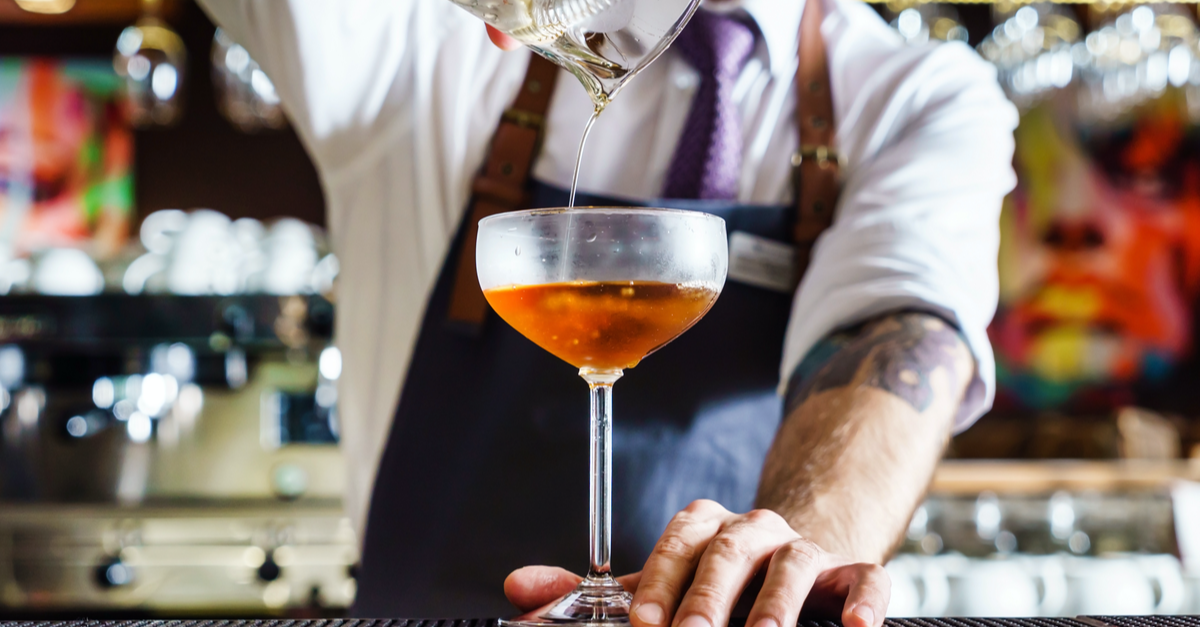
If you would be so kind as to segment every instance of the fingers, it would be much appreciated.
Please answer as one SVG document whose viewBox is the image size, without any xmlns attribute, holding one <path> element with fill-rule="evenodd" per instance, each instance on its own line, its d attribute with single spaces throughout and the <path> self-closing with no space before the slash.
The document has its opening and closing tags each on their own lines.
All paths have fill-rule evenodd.
<svg viewBox="0 0 1200 627">
<path fill-rule="evenodd" d="M 853 564 L 839 569 L 848 572 L 851 584 L 842 613 L 842 622 L 845 627 L 881 627 L 890 599 L 890 579 L 883 567 L 876 564 Z"/>
<path fill-rule="evenodd" d="M 672 611 L 678 604 L 704 552 L 725 521 L 735 516 L 713 501 L 696 501 L 680 512 L 671 520 L 647 561 L 631 609 L 631 621 L 635 627 L 662 627 L 670 624 Z"/>
<path fill-rule="evenodd" d="M 780 516 L 767 510 L 757 510 L 732 520 L 713 538 L 698 565 L 693 581 L 677 611 L 674 623 L 677 627 L 712 627 L 726 625 L 732 610 L 747 583 L 781 547 L 796 539 L 797 535 Z M 806 565 L 811 571 L 820 565 L 812 562 Z M 814 555 L 820 554 L 814 544 Z M 816 578 L 815 569 L 810 578 Z"/>
<path fill-rule="evenodd" d="M 712 501 L 696 501 L 673 518 L 640 574 L 626 576 L 623 586 L 635 592 L 631 615 L 632 627 L 718 627 L 727 624 L 732 610 L 745 590 L 754 596 L 754 603 L 746 622 L 747 627 L 794 627 L 802 611 L 829 617 L 841 616 L 844 627 L 882 627 L 890 596 L 890 580 L 882 567 L 874 564 L 851 564 L 843 557 L 825 552 L 813 542 L 799 537 L 783 517 L 767 510 L 756 510 L 744 515 L 734 515 Z M 756 591 L 747 591 L 746 585 L 751 581 L 763 583 Z"/>
<path fill-rule="evenodd" d="M 501 49 L 507 51 L 515 50 L 521 46 L 520 42 L 506 34 L 489 25 L 486 25 L 488 36 L 492 43 Z"/>
<path fill-rule="evenodd" d="M 621 584 L 626 591 L 630 593 L 636 593 L 638 589 L 640 581 L 642 577 L 642 571 L 637 572 L 617 577 L 616 578 L 617 582 Z"/>
<path fill-rule="evenodd" d="M 890 579 L 883 567 L 873 564 L 858 563 L 854 564 L 833 564 L 826 571 L 818 576 L 811 593 L 803 608 L 803 615 L 824 618 L 842 617 L 845 627 L 878 627 L 882 625 L 890 598 Z"/>
<path fill-rule="evenodd" d="M 779 547 L 771 559 L 764 582 L 746 622 L 747 627 L 789 627 L 795 625 L 805 601 L 824 565 L 823 551 L 812 542 L 798 538 Z"/>
<path fill-rule="evenodd" d="M 544 606 L 571 592 L 579 583 L 582 577 L 558 567 L 540 566 L 530 566 L 513 571 L 504 581 L 504 592 L 509 601 L 522 612 L 527 612 Z M 630 593 L 636 592 L 642 573 L 637 572 L 615 578 Z"/>
<path fill-rule="evenodd" d="M 504 592 L 509 601 L 522 612 L 530 611 L 546 605 L 568 593 L 576 587 L 582 578 L 562 568 L 543 566 L 530 566 L 513 571 L 504 581 Z"/>
</svg>

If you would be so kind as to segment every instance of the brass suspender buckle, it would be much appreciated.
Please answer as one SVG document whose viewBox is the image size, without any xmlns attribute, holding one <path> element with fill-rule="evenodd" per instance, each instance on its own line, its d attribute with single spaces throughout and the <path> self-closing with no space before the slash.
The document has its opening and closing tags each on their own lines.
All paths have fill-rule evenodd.
<svg viewBox="0 0 1200 627">
<path fill-rule="evenodd" d="M 817 164 L 821 169 L 825 169 L 829 167 L 835 167 L 842 168 L 845 164 L 845 157 L 829 146 L 823 145 L 802 145 L 798 152 L 794 153 L 792 157 L 792 165 L 797 168 L 806 160 L 815 160 Z"/>
<path fill-rule="evenodd" d="M 523 128 L 532 129 L 540 133 L 543 130 L 545 122 L 543 115 L 513 108 L 510 108 L 504 111 L 501 118 L 502 122 L 511 123 Z"/>
</svg>

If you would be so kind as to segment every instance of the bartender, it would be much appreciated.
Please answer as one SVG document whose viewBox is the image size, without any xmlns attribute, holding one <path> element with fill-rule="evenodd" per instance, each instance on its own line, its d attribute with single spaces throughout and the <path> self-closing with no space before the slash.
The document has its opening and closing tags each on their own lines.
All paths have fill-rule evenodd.
<svg viewBox="0 0 1200 627">
<path fill-rule="evenodd" d="M 614 440 L 614 559 L 634 597 L 631 620 L 636 627 L 722 627 L 747 584 L 762 585 L 748 616 L 753 627 L 787 627 L 804 610 L 858 627 L 881 626 L 888 602 L 889 582 L 881 567 L 919 504 L 950 434 L 967 426 L 991 405 L 994 364 L 986 333 L 997 299 L 998 214 L 1013 183 L 1011 134 L 1018 117 L 997 86 L 993 69 L 962 43 L 907 46 L 870 7 L 855 0 L 708 0 L 668 52 L 629 83 L 599 119 L 588 144 L 580 177 L 581 205 L 639 204 L 700 209 L 725 217 L 731 237 L 731 276 L 711 313 L 670 346 L 648 358 L 619 383 Z M 572 589 L 585 558 L 587 428 L 584 385 L 570 368 L 488 314 L 461 325 L 459 270 L 473 278 L 474 223 L 487 203 L 513 208 L 565 206 L 581 129 L 593 107 L 579 83 L 524 50 L 505 51 L 489 42 L 481 22 L 447 0 L 200 0 L 209 13 L 267 71 L 322 178 L 333 244 L 341 261 L 336 336 L 345 360 L 338 398 L 352 515 L 366 523 L 356 611 L 363 616 L 490 616 L 510 614 L 504 598 L 521 608 L 535 608 Z M 521 182 L 520 203 L 493 191 L 500 175 Z M 517 143 L 517 130 L 531 126 L 541 142 Z M 528 163 L 502 153 L 530 146 Z M 786 275 L 794 255 L 804 276 Z"/>
</svg>

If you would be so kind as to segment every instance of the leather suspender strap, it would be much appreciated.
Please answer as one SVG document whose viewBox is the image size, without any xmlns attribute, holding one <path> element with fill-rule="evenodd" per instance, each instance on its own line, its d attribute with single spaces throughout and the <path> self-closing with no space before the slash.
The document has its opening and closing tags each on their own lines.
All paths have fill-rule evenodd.
<svg viewBox="0 0 1200 627">
<path fill-rule="evenodd" d="M 533 53 L 521 88 L 511 108 L 505 111 L 495 133 L 484 165 L 473 181 L 471 211 L 458 261 L 448 312 L 449 321 L 472 331 L 477 331 L 485 318 L 488 308 L 477 279 L 476 260 L 476 243 L 479 221 L 494 214 L 523 209 L 527 204 L 527 186 L 534 160 L 538 153 L 544 129 L 544 123 L 559 72 L 557 65 Z"/>
<path fill-rule="evenodd" d="M 831 225 L 840 190 L 839 175 L 843 160 L 833 147 L 835 123 L 826 48 L 820 28 L 824 15 L 822 0 L 806 0 L 800 27 L 799 62 L 796 80 L 797 95 L 796 120 L 799 136 L 799 148 L 792 158 L 795 209 L 794 238 L 796 249 L 796 282 L 801 279 L 808 267 L 814 245 L 820 234 Z"/>
</svg>

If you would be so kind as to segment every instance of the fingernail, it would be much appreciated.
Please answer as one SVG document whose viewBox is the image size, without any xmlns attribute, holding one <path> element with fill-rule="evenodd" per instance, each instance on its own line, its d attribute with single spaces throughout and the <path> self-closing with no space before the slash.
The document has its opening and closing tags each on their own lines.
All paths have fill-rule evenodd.
<svg viewBox="0 0 1200 627">
<path fill-rule="evenodd" d="M 710 622 L 702 616 L 697 615 L 693 615 L 684 619 L 679 625 L 679 627 L 712 627 Z"/>
<path fill-rule="evenodd" d="M 754 627 L 779 627 L 777 622 L 771 618 L 763 618 L 755 623 Z"/>
<path fill-rule="evenodd" d="M 656 603 L 649 602 L 639 605 L 634 611 L 635 616 L 641 621 L 647 624 L 654 625 L 660 624 L 663 620 L 664 616 L 664 612 L 661 606 Z"/>
<path fill-rule="evenodd" d="M 865 605 L 860 605 L 853 609 L 852 613 L 860 618 L 867 626 L 874 626 L 875 622 L 875 613 L 871 608 Z"/>
</svg>

